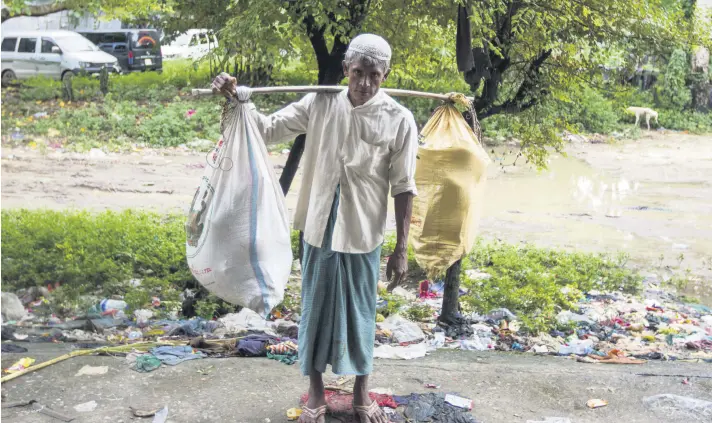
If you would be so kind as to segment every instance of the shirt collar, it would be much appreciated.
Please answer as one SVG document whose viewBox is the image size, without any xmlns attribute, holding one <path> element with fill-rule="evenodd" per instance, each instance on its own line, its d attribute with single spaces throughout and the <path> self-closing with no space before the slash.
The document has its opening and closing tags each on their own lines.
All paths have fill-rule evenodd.
<svg viewBox="0 0 712 423">
<path fill-rule="evenodd" d="M 343 90 L 341 95 L 344 100 L 352 110 L 358 110 L 368 108 L 375 105 L 379 104 L 383 99 L 384 93 L 382 89 L 381 89 L 367 102 L 362 105 L 358 106 L 353 106 L 351 102 L 348 97 L 348 88 Z"/>
</svg>

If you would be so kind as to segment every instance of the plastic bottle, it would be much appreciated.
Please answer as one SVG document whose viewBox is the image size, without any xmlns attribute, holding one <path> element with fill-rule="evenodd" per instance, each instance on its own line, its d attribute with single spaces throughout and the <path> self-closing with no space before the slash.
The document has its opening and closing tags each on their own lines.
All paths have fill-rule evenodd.
<svg viewBox="0 0 712 423">
<path fill-rule="evenodd" d="M 105 299 L 101 301 L 100 306 L 101 311 L 104 312 L 112 310 L 124 310 L 128 307 L 125 301 L 119 300 Z"/>
<path fill-rule="evenodd" d="M 584 340 L 577 340 L 569 342 L 569 344 L 560 346 L 559 351 L 559 355 L 569 355 L 573 354 L 580 355 L 585 355 L 590 354 L 593 350 L 593 342 L 589 339 Z"/>
</svg>

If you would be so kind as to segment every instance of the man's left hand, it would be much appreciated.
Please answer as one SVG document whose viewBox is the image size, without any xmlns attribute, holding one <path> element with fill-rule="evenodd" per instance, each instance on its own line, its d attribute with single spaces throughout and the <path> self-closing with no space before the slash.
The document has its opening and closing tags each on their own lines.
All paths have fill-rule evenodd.
<svg viewBox="0 0 712 423">
<path fill-rule="evenodd" d="M 386 270 L 386 277 L 390 282 L 387 288 L 388 292 L 390 292 L 402 283 L 405 279 L 408 269 L 408 261 L 406 252 L 394 252 L 388 259 Z"/>
</svg>

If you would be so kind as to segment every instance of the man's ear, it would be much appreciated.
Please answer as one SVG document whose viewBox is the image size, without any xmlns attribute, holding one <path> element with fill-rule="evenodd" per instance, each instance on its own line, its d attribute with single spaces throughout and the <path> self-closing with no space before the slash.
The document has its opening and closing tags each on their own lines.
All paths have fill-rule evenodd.
<svg viewBox="0 0 712 423">
<path fill-rule="evenodd" d="M 383 79 L 384 82 L 388 77 L 391 71 L 391 69 L 388 69 L 385 73 Z"/>
<path fill-rule="evenodd" d="M 346 62 L 342 60 L 343 72 L 346 77 L 348 77 L 348 66 Z"/>
</svg>

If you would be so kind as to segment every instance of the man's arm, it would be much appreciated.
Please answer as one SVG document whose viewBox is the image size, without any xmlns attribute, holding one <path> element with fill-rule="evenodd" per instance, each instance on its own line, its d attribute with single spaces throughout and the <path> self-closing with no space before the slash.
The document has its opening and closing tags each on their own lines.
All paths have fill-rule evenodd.
<svg viewBox="0 0 712 423">
<path fill-rule="evenodd" d="M 298 101 L 268 116 L 264 115 L 258 111 L 252 102 L 247 106 L 255 119 L 259 131 L 265 144 L 273 144 L 293 137 L 300 134 L 306 133 L 309 121 L 310 107 L 314 97 L 310 94 Z M 224 106 L 221 118 L 221 130 L 222 132 L 227 121 L 228 111 L 235 107 L 237 84 L 237 79 L 221 72 L 215 79 L 212 85 L 214 92 L 220 92 L 228 99 L 228 103 Z"/>
<path fill-rule="evenodd" d="M 407 274 L 408 266 L 407 250 L 409 229 L 411 220 L 413 199 L 414 195 L 410 192 L 405 192 L 395 196 L 394 200 L 397 236 L 396 245 L 393 254 L 389 259 L 387 267 L 387 277 L 389 281 L 393 275 L 394 278 L 387 288 L 391 291 L 400 284 Z"/>
</svg>

